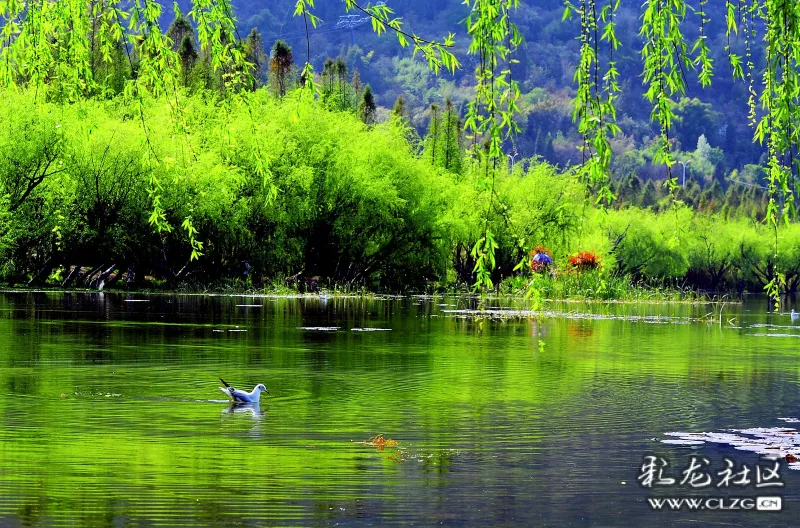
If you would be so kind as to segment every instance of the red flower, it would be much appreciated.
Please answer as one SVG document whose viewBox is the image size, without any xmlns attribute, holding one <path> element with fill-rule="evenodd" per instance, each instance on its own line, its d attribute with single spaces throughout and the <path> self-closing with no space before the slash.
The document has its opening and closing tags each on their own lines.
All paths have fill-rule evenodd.
<svg viewBox="0 0 800 528">
<path fill-rule="evenodd" d="M 580 251 L 569 259 L 569 268 L 581 271 L 598 269 L 602 266 L 599 257 L 592 251 Z"/>
</svg>

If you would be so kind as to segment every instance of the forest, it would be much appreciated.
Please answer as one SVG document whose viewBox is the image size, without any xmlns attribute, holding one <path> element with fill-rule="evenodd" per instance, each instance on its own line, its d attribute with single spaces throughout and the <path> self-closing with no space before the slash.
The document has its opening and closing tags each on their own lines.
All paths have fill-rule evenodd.
<svg viewBox="0 0 800 528">
<path fill-rule="evenodd" d="M 289 0 L 244 3 L 210 0 L 162 4 L 149 0 L 45 0 L 38 4 L 0 2 L 3 25 L 0 82 L 5 107 L 0 116 L 0 281 L 12 286 L 283 290 L 334 287 L 387 291 L 503 290 L 552 297 L 619 298 L 661 288 L 684 291 L 795 292 L 800 284 L 800 228 L 795 221 L 798 121 L 800 7 L 768 0 L 717 3 L 658 0 L 611 3 L 497 0 L 379 2 Z"/>
<path fill-rule="evenodd" d="M 434 75 L 423 62 L 413 60 L 393 39 L 375 36 L 363 15 L 351 23 L 341 2 L 321 2 L 318 7 L 322 23 L 310 34 L 312 62 L 319 67 L 329 58 L 342 57 L 350 73 L 357 70 L 362 81 L 371 85 L 379 105 L 389 109 L 401 94 L 405 100 L 412 125 L 422 134 L 428 127 L 432 105 L 443 106 L 448 99 L 462 109 L 472 97 L 474 59 L 467 54 L 468 36 L 463 22 L 470 9 L 461 2 L 440 0 L 425 2 L 413 0 L 390 4 L 418 34 L 437 35 L 456 32 L 455 49 L 464 67 L 452 74 Z M 523 157 L 537 156 L 561 167 L 580 164 L 580 136 L 573 122 L 574 74 L 580 55 L 580 43 L 576 38 L 577 22 L 562 20 L 565 3 L 561 0 L 522 2 L 513 18 L 525 42 L 516 52 L 511 71 L 523 94 L 517 119 L 521 129 L 508 150 Z M 725 189 L 730 178 L 748 184 L 763 182 L 757 168 L 767 150 L 755 142 L 742 114 L 747 114 L 747 84 L 736 83 L 727 65 L 726 2 L 710 2 L 706 7 L 710 58 L 719 66 L 712 89 L 704 89 L 696 78 L 688 74 L 686 96 L 675 101 L 674 145 L 677 159 L 692 159 L 702 134 L 714 151 L 709 163 L 687 164 L 687 177 L 703 185 L 717 180 Z M 622 93 L 616 104 L 622 132 L 614 143 L 614 173 L 621 176 L 636 175 L 644 179 L 664 179 L 664 168 L 652 163 L 653 155 L 648 148 L 659 131 L 652 122 L 641 79 L 641 2 L 623 0 L 615 15 L 615 31 L 622 44 L 615 53 Z M 292 16 L 294 1 L 281 0 L 267 4 L 255 2 L 242 5 L 238 12 L 242 28 L 256 28 L 268 44 L 280 39 L 301 50 L 305 37 L 302 20 Z M 699 26 L 696 14 L 688 12 L 685 27 L 687 41 L 695 41 Z M 751 43 L 755 68 L 763 68 L 763 42 L 759 38 Z M 743 56 L 747 45 L 743 33 L 730 39 L 731 49 Z"/>
</svg>

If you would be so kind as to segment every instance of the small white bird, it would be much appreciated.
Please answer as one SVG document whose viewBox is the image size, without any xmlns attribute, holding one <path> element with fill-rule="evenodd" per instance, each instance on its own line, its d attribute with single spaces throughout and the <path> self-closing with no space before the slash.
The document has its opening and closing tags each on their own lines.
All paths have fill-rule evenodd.
<svg viewBox="0 0 800 528">
<path fill-rule="evenodd" d="M 219 389 L 228 396 L 235 402 L 250 403 L 259 403 L 261 391 L 270 394 L 269 390 L 262 384 L 258 384 L 251 392 L 247 392 L 236 389 L 226 382 L 221 378 L 218 379 L 226 386 Z"/>
<path fill-rule="evenodd" d="M 793 322 L 797 322 L 799 319 L 800 321 L 800 313 L 798 313 L 793 309 L 792 308 L 791 317 L 791 321 Z"/>
</svg>

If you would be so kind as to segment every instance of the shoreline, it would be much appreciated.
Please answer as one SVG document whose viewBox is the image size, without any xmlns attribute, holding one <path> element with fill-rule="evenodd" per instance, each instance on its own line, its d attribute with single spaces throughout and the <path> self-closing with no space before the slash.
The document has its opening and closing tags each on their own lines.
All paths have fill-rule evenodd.
<svg viewBox="0 0 800 528">
<path fill-rule="evenodd" d="M 487 301 L 509 300 L 526 301 L 525 292 L 515 293 L 486 293 L 480 294 L 468 292 L 447 292 L 431 294 L 413 293 L 400 294 L 367 292 L 357 293 L 344 293 L 333 290 L 320 293 L 239 292 L 186 292 L 174 290 L 165 291 L 159 290 L 125 290 L 113 289 L 105 290 L 85 289 L 35 288 L 18 288 L 0 287 L 1 294 L 27 293 L 97 294 L 157 296 L 226 297 L 235 298 L 296 299 L 364 299 L 381 300 L 414 298 L 421 299 L 451 298 L 456 297 Z M 743 303 L 742 298 L 722 299 L 730 294 L 712 294 L 711 297 L 679 299 L 672 298 L 652 299 L 644 299 L 634 298 L 630 299 L 564 298 L 541 298 L 542 303 L 595 304 L 611 305 L 616 304 L 667 304 L 690 305 L 712 304 L 739 305 Z M 757 293 L 744 293 L 743 296 L 764 296 Z"/>
</svg>

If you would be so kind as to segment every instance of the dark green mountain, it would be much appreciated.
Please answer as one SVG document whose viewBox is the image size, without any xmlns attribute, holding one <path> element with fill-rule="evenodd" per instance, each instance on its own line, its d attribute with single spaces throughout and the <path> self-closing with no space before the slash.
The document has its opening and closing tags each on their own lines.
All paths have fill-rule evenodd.
<svg viewBox="0 0 800 528">
<path fill-rule="evenodd" d="M 319 73 L 326 58 L 344 57 L 350 74 L 357 68 L 363 84 L 370 84 L 380 106 L 391 108 L 398 96 L 403 95 L 412 123 L 421 131 L 426 129 L 432 103 L 441 105 L 449 97 L 460 107 L 471 97 L 475 59 L 467 54 L 468 39 L 464 22 L 469 8 L 457 0 L 387 0 L 388 4 L 403 21 L 408 30 L 428 38 L 440 38 L 450 32 L 456 33 L 456 53 L 463 66 L 456 74 L 433 75 L 422 61 L 413 59 L 411 49 L 401 49 L 393 35 L 376 36 L 365 17 L 355 12 L 347 14 L 342 0 L 318 0 L 315 12 L 323 21 L 318 27 L 310 29 L 310 60 Z M 573 76 L 579 50 L 577 21 L 562 21 L 563 0 L 524 1 L 513 17 L 525 39 L 525 46 L 519 50 L 513 72 L 525 95 L 520 123 L 524 131 L 514 140 L 514 146 L 522 156 L 539 155 L 562 165 L 578 161 L 576 128 L 572 120 Z M 696 72 L 686 71 L 689 89 L 674 131 L 676 150 L 694 152 L 700 136 L 704 136 L 709 145 L 724 153 L 723 173 L 758 162 L 764 150 L 752 143 L 752 133 L 746 122 L 747 85 L 732 81 L 726 47 L 724 2 L 710 2 L 706 9 L 710 20 L 706 28 L 715 68 L 712 88 L 703 90 L 696 80 Z M 614 57 L 620 71 L 624 93 L 619 101 L 619 121 L 624 134 L 617 149 L 620 155 L 635 149 L 643 149 L 643 164 L 647 165 L 646 146 L 657 131 L 649 119 L 652 106 L 644 99 L 641 75 L 640 1 L 623 0 L 617 19 L 617 33 L 623 44 Z M 257 28 L 267 49 L 279 38 L 294 48 L 295 61 L 300 64 L 306 60 L 306 35 L 302 19 L 293 16 L 295 0 L 246 1 L 233 1 L 240 32 L 244 35 Z M 690 11 L 684 30 L 690 44 L 698 36 L 699 16 Z M 732 48 L 742 53 L 745 42 L 734 38 Z M 190 9 L 190 1 L 177 2 L 184 13 Z M 173 6 L 167 5 L 164 17 L 166 24 L 171 16 Z M 644 168 L 644 177 L 656 177 Z"/>
</svg>

